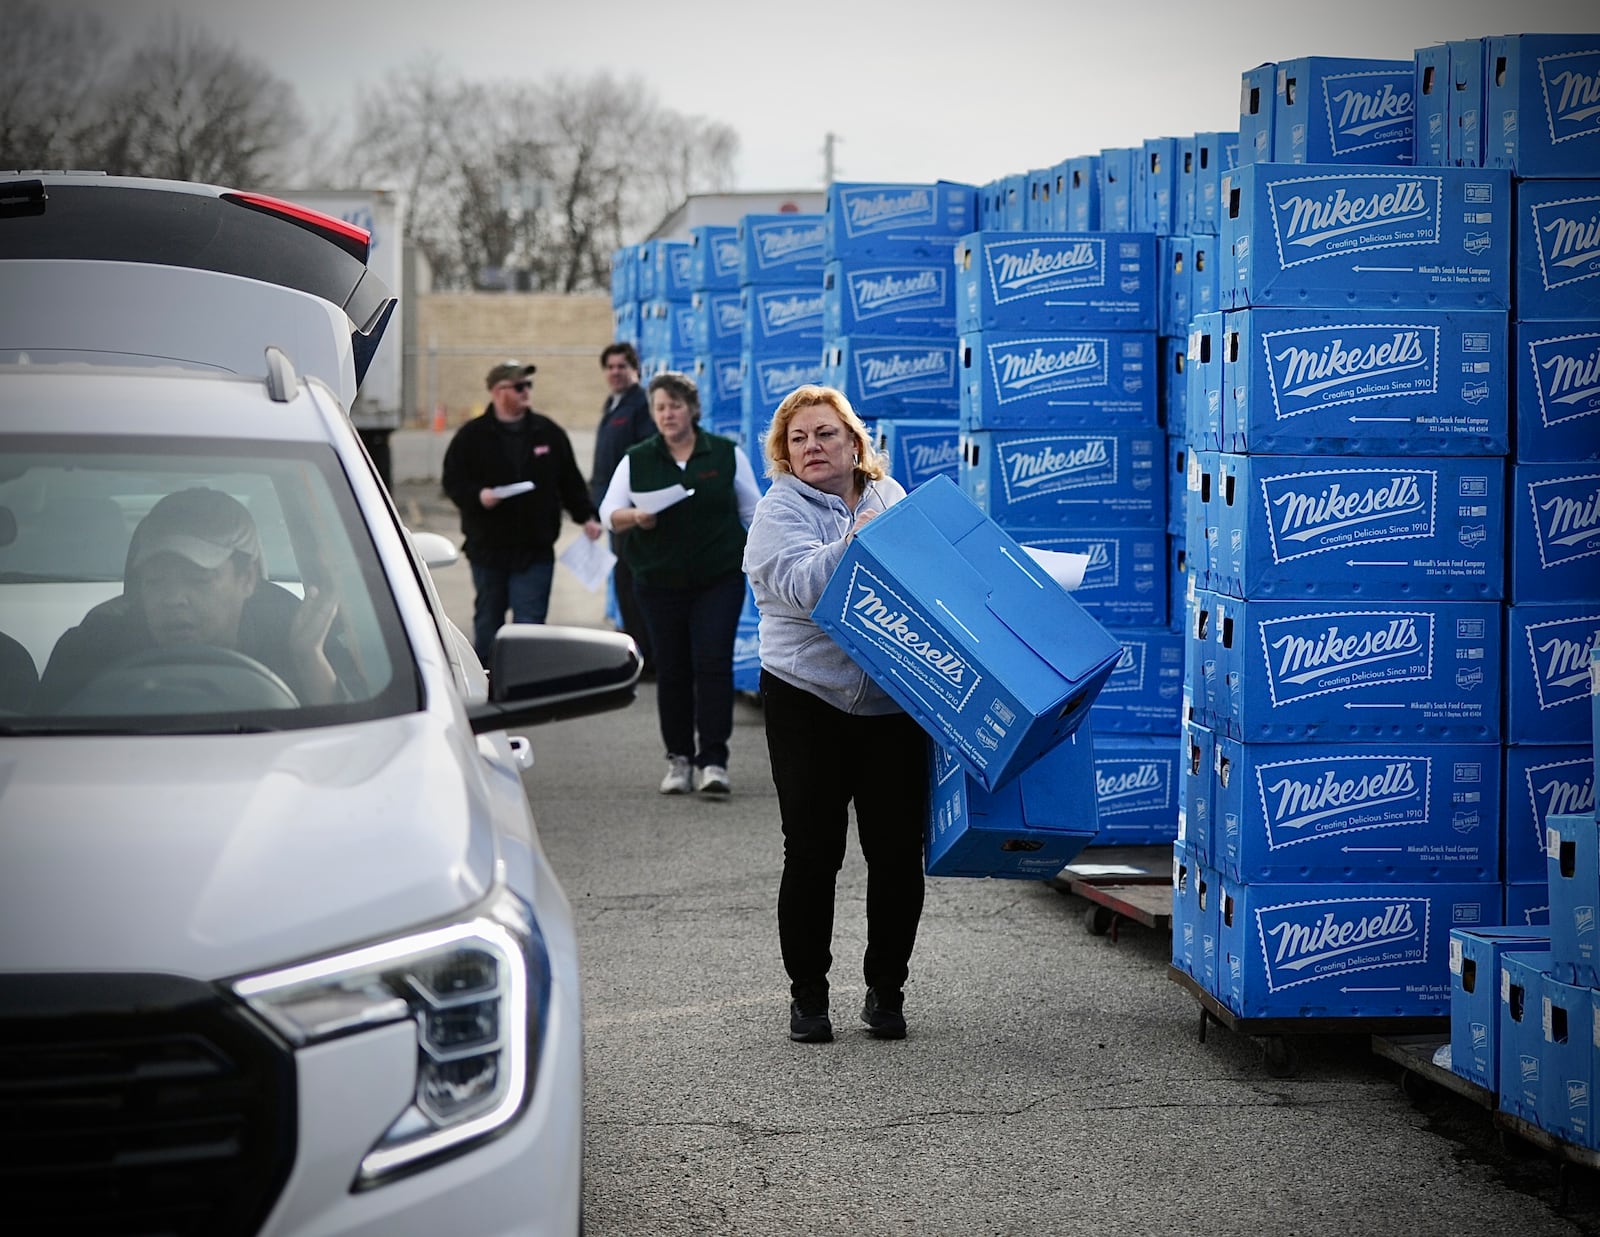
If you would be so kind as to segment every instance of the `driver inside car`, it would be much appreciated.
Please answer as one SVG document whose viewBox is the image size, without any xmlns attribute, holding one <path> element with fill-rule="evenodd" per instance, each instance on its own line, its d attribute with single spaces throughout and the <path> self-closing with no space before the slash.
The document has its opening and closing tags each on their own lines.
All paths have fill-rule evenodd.
<svg viewBox="0 0 1600 1237">
<path fill-rule="evenodd" d="M 122 594 L 93 608 L 57 641 L 33 699 L 36 711 L 55 712 L 71 710 L 73 697 L 100 672 L 129 657 L 154 650 L 179 650 L 199 646 L 231 650 L 257 661 L 280 677 L 303 705 L 329 704 L 341 698 L 338 680 L 324 648 L 337 608 L 334 598 L 308 585 L 304 601 L 266 579 L 260 542 L 253 519 L 241 502 L 216 489 L 192 488 L 165 495 L 137 526 L 129 544 Z"/>
</svg>

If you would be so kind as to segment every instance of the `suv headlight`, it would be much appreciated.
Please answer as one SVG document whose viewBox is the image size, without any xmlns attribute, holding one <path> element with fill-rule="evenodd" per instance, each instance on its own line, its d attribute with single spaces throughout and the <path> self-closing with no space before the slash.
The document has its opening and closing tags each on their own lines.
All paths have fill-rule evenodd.
<svg viewBox="0 0 1600 1237">
<path fill-rule="evenodd" d="M 522 1112 L 532 1095 L 549 996 L 550 968 L 546 947 L 528 904 L 504 891 L 473 918 L 236 982 L 234 992 L 298 1048 L 405 1020 L 415 1022 L 418 1048 L 414 1098 L 363 1158 L 352 1189 L 367 1189 L 438 1159 L 460 1153 L 497 1133 Z"/>
</svg>

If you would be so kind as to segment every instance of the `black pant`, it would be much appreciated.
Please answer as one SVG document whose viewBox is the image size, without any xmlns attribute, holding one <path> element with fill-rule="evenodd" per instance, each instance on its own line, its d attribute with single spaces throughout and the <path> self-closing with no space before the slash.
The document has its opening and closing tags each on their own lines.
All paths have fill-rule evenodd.
<svg viewBox="0 0 1600 1237">
<path fill-rule="evenodd" d="M 613 581 L 620 617 L 621 630 L 632 637 L 638 647 L 645 673 L 654 673 L 654 659 L 648 627 L 637 598 L 631 569 L 622 558 L 619 546 L 626 533 L 612 535 L 612 548 L 618 557 L 613 569 Z"/>
<path fill-rule="evenodd" d="M 814 695 L 763 671 L 760 678 L 772 771 L 779 802 L 784 840 L 784 864 L 778 903 L 780 945 L 793 996 L 809 1007 L 826 1004 L 834 914 L 835 881 L 844 859 L 850 803 L 854 802 L 860 846 L 867 864 L 867 944 L 862 971 L 868 987 L 897 994 L 905 983 L 924 898 L 923 842 L 928 800 L 928 736 L 906 713 L 861 717 L 843 712 Z"/>
<path fill-rule="evenodd" d="M 634 590 L 649 627 L 656 668 L 658 720 L 667 755 L 690 756 L 697 767 L 728 765 L 733 708 L 733 651 L 746 588 L 744 575 L 736 570 L 696 589 L 655 588 L 636 581 Z"/>
</svg>

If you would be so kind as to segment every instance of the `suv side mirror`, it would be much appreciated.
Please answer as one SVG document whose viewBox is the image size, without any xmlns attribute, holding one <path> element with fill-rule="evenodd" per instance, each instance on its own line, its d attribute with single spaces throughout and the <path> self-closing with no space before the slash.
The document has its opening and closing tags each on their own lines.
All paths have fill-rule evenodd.
<svg viewBox="0 0 1600 1237">
<path fill-rule="evenodd" d="M 633 701 L 642 663 L 635 641 L 625 634 L 588 629 L 512 623 L 497 633 L 491 656 L 488 701 L 468 705 L 467 714 L 474 734 L 574 718 L 625 707 Z"/>
</svg>

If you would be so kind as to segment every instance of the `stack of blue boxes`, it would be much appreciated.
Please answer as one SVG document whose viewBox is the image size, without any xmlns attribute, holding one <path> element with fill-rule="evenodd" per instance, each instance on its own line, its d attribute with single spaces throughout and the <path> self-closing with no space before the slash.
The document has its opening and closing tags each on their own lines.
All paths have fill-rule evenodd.
<svg viewBox="0 0 1600 1237">
<path fill-rule="evenodd" d="M 692 371 L 699 392 L 703 426 L 714 432 L 739 440 L 742 426 L 742 366 L 743 310 L 739 284 L 739 245 L 735 226 L 702 225 L 691 229 L 690 252 L 690 278 L 694 356 Z"/>
<path fill-rule="evenodd" d="M 1448 1010 L 1447 939 L 1452 926 L 1502 923 L 1499 811 L 1511 224 L 1509 176 L 1492 170 L 1412 169 L 1412 64 L 1310 58 L 1245 74 L 1239 148 L 1247 161 L 1221 181 L 1219 312 L 1195 317 L 1189 339 L 1187 567 L 1192 589 L 1186 632 L 1185 835 L 1176 854 L 1174 960 L 1239 1017 L 1439 1016 Z"/>
<path fill-rule="evenodd" d="M 638 285 L 638 245 L 627 245 L 613 251 L 610 284 L 613 315 L 613 339 L 638 346 L 640 337 L 640 319 Z"/>
<path fill-rule="evenodd" d="M 695 351 L 694 312 L 691 282 L 691 245 L 688 241 L 652 240 L 641 243 L 636 249 L 640 323 L 638 343 L 642 373 L 646 381 L 657 374 L 669 371 L 692 373 Z"/>
</svg>

